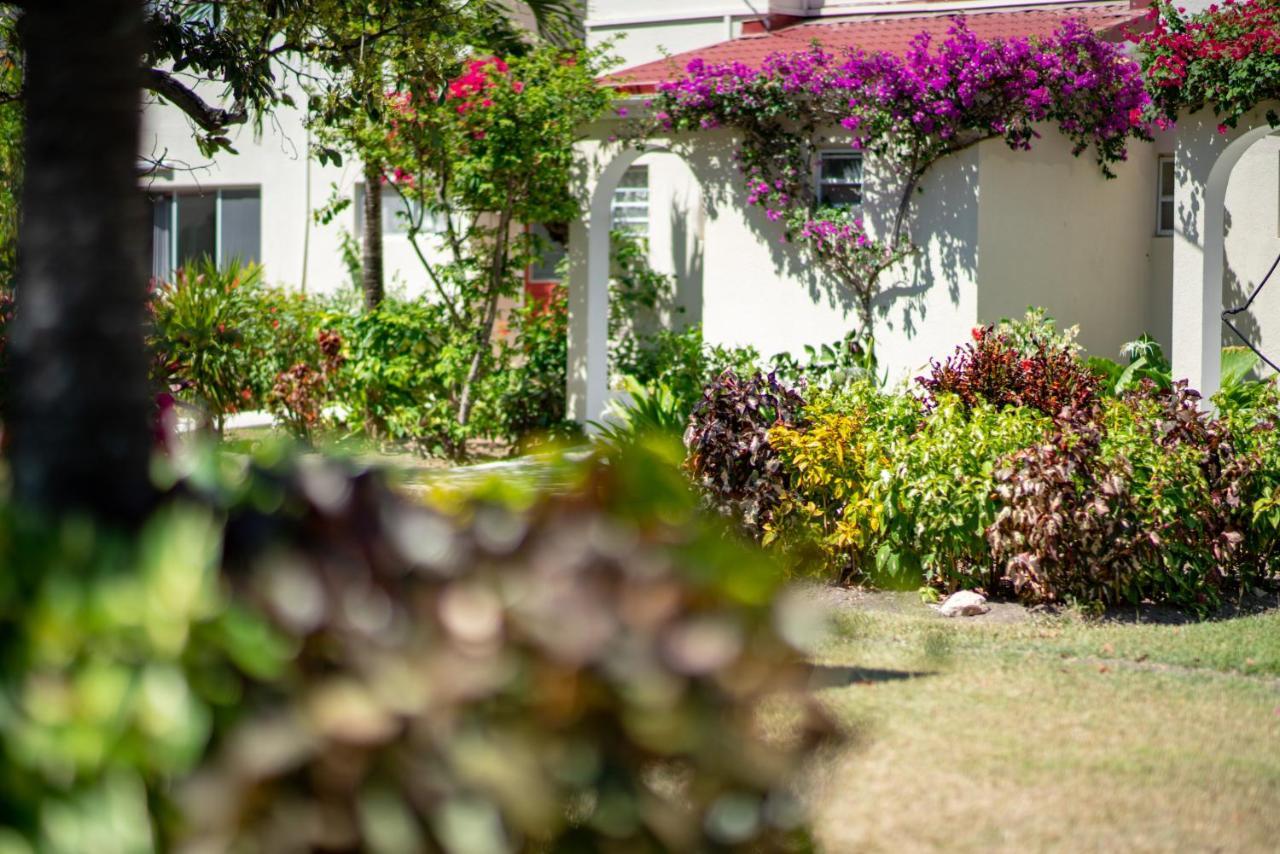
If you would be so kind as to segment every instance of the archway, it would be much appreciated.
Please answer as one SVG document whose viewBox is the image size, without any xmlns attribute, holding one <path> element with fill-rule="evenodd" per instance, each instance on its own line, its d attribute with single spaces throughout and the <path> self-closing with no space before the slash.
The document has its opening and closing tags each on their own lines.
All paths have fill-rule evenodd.
<svg viewBox="0 0 1280 854">
<path fill-rule="evenodd" d="M 1221 376 L 1223 285 L 1225 261 L 1225 211 L 1227 187 L 1231 172 L 1250 145 L 1274 131 L 1265 117 L 1269 105 L 1261 105 L 1239 120 L 1237 127 L 1220 133 L 1216 118 L 1204 111 L 1184 118 L 1178 125 L 1175 155 L 1175 224 L 1173 256 L 1171 355 L 1174 377 L 1188 379 L 1190 386 L 1208 398 L 1219 389 Z"/>
<path fill-rule="evenodd" d="M 614 194 L 627 170 L 643 157 L 652 154 L 680 155 L 661 141 L 618 150 L 588 185 L 590 202 L 587 217 L 572 226 L 570 241 L 572 257 L 570 275 L 567 388 L 567 408 L 569 416 L 580 423 L 601 420 L 609 403 L 609 290 L 611 269 L 611 230 Z"/>
</svg>

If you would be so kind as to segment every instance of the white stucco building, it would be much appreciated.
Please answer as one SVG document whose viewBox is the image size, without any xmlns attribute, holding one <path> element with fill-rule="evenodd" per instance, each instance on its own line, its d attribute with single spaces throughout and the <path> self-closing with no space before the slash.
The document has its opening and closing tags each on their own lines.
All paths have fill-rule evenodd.
<svg viewBox="0 0 1280 854">
<path fill-rule="evenodd" d="M 1149 332 L 1171 352 L 1177 370 L 1205 389 L 1216 385 L 1218 348 L 1225 341 L 1220 309 L 1243 302 L 1280 254 L 1280 139 L 1256 116 L 1224 136 L 1210 117 L 1194 116 L 1148 143 L 1134 143 L 1115 180 L 1105 180 L 1089 155 L 1073 159 L 1066 141 L 1051 127 L 1031 152 L 1015 152 L 993 139 L 936 164 L 924 180 L 910 232 L 920 252 L 887 276 L 888 291 L 877 307 L 877 352 L 892 378 L 916 375 L 930 357 L 944 357 L 975 327 L 1041 304 L 1063 324 L 1080 324 L 1082 342 L 1091 352 L 1114 357 L 1121 344 Z M 763 355 L 839 340 L 857 321 L 851 298 L 832 286 L 757 208 L 746 204 L 729 131 L 715 130 L 692 140 L 652 140 L 656 150 L 645 155 L 611 142 L 620 119 L 587 129 L 580 151 L 587 214 L 570 228 L 570 411 L 581 420 L 599 418 L 608 392 L 607 312 L 608 230 L 620 223 L 647 235 L 652 266 L 676 277 L 681 322 L 699 322 L 711 343 L 755 346 Z M 360 234 L 358 203 L 323 225 L 313 215 L 335 197 L 357 198 L 361 165 L 321 166 L 308 156 L 309 140 L 301 110 L 281 107 L 259 133 L 244 125 L 231 133 L 237 153 L 206 160 L 196 149 L 187 120 L 172 106 L 150 104 L 145 111 L 142 155 L 167 165 L 146 180 L 155 201 L 152 268 L 160 276 L 198 252 L 260 260 L 271 283 L 328 294 L 352 286 L 341 250 Z M 942 28 L 958 13 L 982 36 L 1046 34 L 1068 18 L 1079 18 L 1107 38 L 1143 18 L 1145 0 L 731 0 L 588 0 L 584 32 L 593 46 L 610 41 L 622 61 L 622 92 L 638 110 L 657 82 L 677 75 L 691 56 L 757 61 L 773 51 L 804 49 L 814 38 L 832 47 L 900 50 L 916 31 Z M 426 292 L 428 283 L 393 213 L 399 197 L 386 193 L 384 252 L 388 287 L 410 295 Z M 1254 342 L 1280 356 L 1280 287 L 1277 281 L 1237 321 Z M 894 200 L 873 160 L 860 164 L 861 204 L 873 227 Z"/>
<path fill-rule="evenodd" d="M 987 141 L 937 163 L 925 177 L 910 230 L 918 254 L 889 272 L 877 310 L 877 353 L 892 379 L 917 375 L 931 357 L 945 357 L 974 327 L 1042 305 L 1063 325 L 1080 324 L 1082 343 L 1093 353 L 1115 357 L 1121 344 L 1149 332 L 1172 354 L 1176 370 L 1200 388 L 1216 388 L 1218 348 L 1231 340 L 1218 318 L 1223 306 L 1242 304 L 1280 252 L 1280 140 L 1259 120 L 1242 123 L 1240 134 L 1218 135 L 1215 121 L 1197 117 L 1132 148 L 1113 181 L 1105 179 L 1089 154 L 1076 158 L 1056 129 L 1047 127 L 1032 152 L 1013 152 L 1000 140 Z M 603 122 L 580 147 L 592 211 L 571 231 L 570 407 L 578 418 L 596 418 L 609 394 L 605 329 L 609 209 L 646 186 L 652 263 L 676 277 L 686 318 L 700 322 L 710 343 L 754 346 L 764 354 L 836 341 L 857 323 L 852 298 L 830 284 L 758 209 L 748 205 L 732 157 L 732 132 L 717 130 L 676 140 L 654 139 L 646 155 L 610 142 L 618 123 Z M 1120 39 L 1123 28 L 1141 25 L 1149 3 L 958 0 L 931 2 L 856 0 L 662 0 L 641 4 L 620 0 L 592 0 L 587 21 L 589 40 L 623 36 L 615 48 L 629 66 L 615 75 L 635 111 L 659 82 L 677 76 L 691 57 L 755 64 L 772 52 L 802 50 L 815 40 L 833 49 L 902 50 L 911 36 L 924 29 L 939 31 L 958 13 L 983 37 L 1048 34 L 1068 18 L 1081 19 L 1104 38 Z M 1277 281 L 1237 323 L 1255 343 L 1280 353 L 1280 287 Z M 859 165 L 864 218 L 883 227 L 897 196 L 871 158 Z M 1193 186 L 1213 165 L 1220 216 L 1204 216 L 1205 195 Z M 1213 234 L 1224 249 L 1222 265 L 1213 268 Z M 1206 274 L 1219 283 L 1220 296 L 1198 285 Z M 1237 138 L 1221 163 L 1215 153 Z M 814 162 L 815 181 L 820 181 L 825 163 Z M 847 157 L 848 148 L 833 147 L 831 157 Z M 1207 245 L 1206 263 L 1191 269 Z"/>
</svg>

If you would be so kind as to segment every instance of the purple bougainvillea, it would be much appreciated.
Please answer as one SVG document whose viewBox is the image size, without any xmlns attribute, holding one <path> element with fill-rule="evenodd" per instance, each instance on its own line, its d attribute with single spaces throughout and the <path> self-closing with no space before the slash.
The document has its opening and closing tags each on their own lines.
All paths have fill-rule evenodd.
<svg viewBox="0 0 1280 854">
<path fill-rule="evenodd" d="M 748 202 L 763 207 L 769 219 L 786 223 L 786 236 L 811 248 L 818 262 L 856 293 L 864 329 L 871 330 L 871 307 L 880 274 L 912 250 L 904 231 L 913 197 L 922 177 L 937 160 L 985 139 L 1002 138 L 1014 149 L 1028 149 L 1039 136 L 1037 125 L 1050 123 L 1071 140 L 1077 156 L 1092 147 L 1102 171 L 1110 176 L 1112 164 L 1124 160 L 1129 139 L 1150 139 L 1143 117 L 1149 102 L 1137 63 L 1125 56 L 1120 46 L 1103 41 L 1080 22 L 1067 22 L 1048 38 L 982 39 L 957 20 L 940 43 L 922 32 L 901 56 L 855 50 L 838 55 L 816 45 L 804 52 L 774 54 L 757 69 L 740 63 L 711 64 L 695 58 L 683 78 L 663 84 L 654 103 L 655 130 L 678 132 L 730 126 L 740 134 L 739 164 L 747 180 Z M 851 148 L 876 156 L 879 168 L 898 179 L 900 190 L 891 222 L 876 235 L 848 210 L 816 209 L 811 172 L 818 146 L 827 141 L 833 129 L 843 129 Z"/>
</svg>

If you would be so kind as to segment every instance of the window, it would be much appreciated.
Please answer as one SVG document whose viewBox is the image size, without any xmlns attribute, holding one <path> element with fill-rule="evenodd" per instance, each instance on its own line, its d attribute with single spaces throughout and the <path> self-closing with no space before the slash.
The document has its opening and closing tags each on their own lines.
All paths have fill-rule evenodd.
<svg viewBox="0 0 1280 854">
<path fill-rule="evenodd" d="M 1159 156 L 1158 161 L 1158 190 L 1156 235 L 1173 235 L 1175 225 L 1175 165 L 1173 156 Z"/>
<path fill-rule="evenodd" d="M 612 208 L 612 230 L 626 231 L 642 236 L 647 236 L 649 228 L 649 171 L 647 165 L 633 165 L 627 169 L 614 192 Z"/>
<path fill-rule="evenodd" d="M 152 276 L 161 281 L 170 280 L 173 272 L 202 257 L 215 258 L 221 267 L 235 260 L 246 263 L 260 261 L 261 231 L 261 209 L 260 190 L 256 188 L 241 188 L 150 194 L 149 199 L 152 211 L 151 252 Z"/>
<path fill-rule="evenodd" d="M 857 206 L 862 203 L 863 159 L 861 154 L 853 152 L 842 151 L 821 153 L 818 174 L 817 198 L 819 206 L 843 208 Z"/>
<path fill-rule="evenodd" d="M 408 201 L 393 187 L 384 185 L 380 196 L 381 208 L 382 232 L 384 236 L 404 235 L 408 233 L 411 222 L 411 214 L 417 205 Z M 354 190 L 355 235 L 359 238 L 364 234 L 364 183 L 357 183 Z M 421 222 L 421 232 L 436 233 L 444 231 L 443 219 L 437 215 L 429 214 Z"/>
<path fill-rule="evenodd" d="M 548 230 L 544 224 L 536 224 L 529 227 L 529 232 L 537 238 L 537 246 L 543 250 L 539 260 L 529 266 L 528 279 L 529 283 L 554 282 L 560 281 L 558 267 L 567 254 L 567 247 Z"/>
</svg>

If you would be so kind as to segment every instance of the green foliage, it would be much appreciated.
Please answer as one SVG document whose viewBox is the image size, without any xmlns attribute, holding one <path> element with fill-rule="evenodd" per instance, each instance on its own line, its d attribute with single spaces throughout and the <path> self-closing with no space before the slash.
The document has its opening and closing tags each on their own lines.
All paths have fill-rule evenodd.
<svg viewBox="0 0 1280 854">
<path fill-rule="evenodd" d="M 451 456 L 462 455 L 467 435 L 493 428 L 498 416 L 488 405 L 491 399 L 481 395 L 475 423 L 469 428 L 457 422 L 457 400 L 461 378 L 465 376 L 472 351 L 469 330 L 459 329 L 450 320 L 445 307 L 424 301 L 387 298 L 376 310 L 358 313 L 345 312 L 325 319 L 342 336 L 344 361 L 336 379 L 336 404 L 345 414 L 345 424 L 374 438 L 414 442 L 429 452 Z M 492 350 L 485 357 L 493 360 Z"/>
<path fill-rule="evenodd" d="M 24 521 L 7 508 L 0 516 L 0 561 L 9 569 L 0 585 L 0 632 L 6 640 L 0 676 L 0 823 L 37 851 L 62 852 L 93 849 L 147 852 L 157 850 L 175 816 L 165 813 L 167 783 L 192 773 L 206 754 L 216 729 L 235 718 L 246 678 L 273 679 L 280 675 L 288 650 L 264 620 L 229 600 L 218 578 L 219 530 L 210 512 L 190 506 L 174 506 L 158 513 L 135 539 L 126 539 L 78 521 L 51 528 Z"/>
<path fill-rule="evenodd" d="M 22 185 L 22 147 L 23 127 L 21 101 L 15 97 L 0 102 L 0 291 L 11 291 L 16 279 L 19 202 Z M 0 16 L 0 96 L 20 93 L 22 86 L 21 57 L 16 47 L 20 43 L 15 30 L 15 17 L 11 15 Z"/>
<path fill-rule="evenodd" d="M 1048 350 L 1064 351 L 1078 357 L 1083 349 L 1078 343 L 1079 327 L 1073 326 L 1059 330 L 1055 321 L 1043 307 L 1028 307 L 1023 317 L 1017 319 L 1003 318 L 996 325 L 996 331 L 1004 336 L 1005 340 L 1024 357 L 1034 357 L 1042 346 Z"/>
<path fill-rule="evenodd" d="M 946 365 L 948 390 L 938 388 L 939 372 L 921 382 L 934 392 L 923 400 L 903 390 L 883 393 L 869 377 L 814 395 L 784 423 L 772 423 L 762 447 L 749 393 L 695 419 L 702 444 L 690 449 L 690 463 L 708 497 L 763 531 L 763 542 L 784 552 L 793 570 L 909 588 L 922 582 L 935 589 L 979 588 L 1033 602 L 1073 602 L 1098 607 L 1158 601 L 1204 613 L 1269 578 L 1275 571 L 1280 537 L 1280 396 L 1275 383 L 1244 379 L 1257 366 L 1253 355 L 1231 350 L 1223 356 L 1228 386 L 1214 401 L 1221 415 L 1211 418 L 1183 383 L 1132 382 L 1132 371 L 1116 397 L 1082 396 L 1069 408 L 1056 403 L 1086 371 L 1071 333 L 1056 333 L 1040 313 L 1031 313 L 1022 325 L 977 330 L 977 344 Z M 768 496 L 767 515 L 724 500 L 729 485 L 741 496 Z M 1131 355 L 1154 371 L 1163 358 L 1151 342 L 1138 342 Z M 748 472 L 731 467 L 748 451 L 754 463 Z M 1038 359 L 1054 370 L 1037 370 Z"/>
<path fill-rule="evenodd" d="M 0 818 L 8 851 L 178 850 L 216 840 L 236 850 L 585 850 L 805 850 L 803 815 L 791 792 L 800 765 L 830 728 L 816 707 L 798 698 L 813 676 L 794 643 L 812 629 L 782 596 L 777 564 L 700 517 L 673 452 L 644 445 L 564 471 L 570 494 L 546 497 L 500 484 L 414 506 L 384 487 L 377 476 L 320 459 L 288 457 L 260 466 L 209 456 L 199 461 L 183 489 L 202 503 L 163 510 L 134 542 L 77 523 L 48 529 L 0 513 L 0 562 L 11 569 L 0 581 Z M 784 728 L 760 726 L 761 709 L 786 710 Z"/>
<path fill-rule="evenodd" d="M 672 397 L 675 406 L 687 417 L 699 400 L 706 385 L 727 369 L 741 374 L 753 372 L 758 355 L 753 348 L 729 348 L 705 343 L 700 325 L 691 325 L 680 331 L 659 330 L 637 340 L 629 337 L 624 340 L 618 367 L 625 383 L 653 390 L 662 389 Z"/>
<path fill-rule="evenodd" d="M 261 267 L 256 265 L 233 265 L 222 271 L 207 257 L 178 272 L 173 282 L 159 285 L 153 296 L 152 346 L 156 353 L 156 380 L 177 388 L 180 395 L 187 395 L 204 408 L 219 433 L 227 415 L 250 408 L 261 399 L 263 377 L 256 347 L 263 341 L 261 306 Z"/>
<path fill-rule="evenodd" d="M 663 439 L 678 441 L 688 422 L 688 411 L 681 400 L 666 386 L 643 387 L 633 381 L 623 390 L 627 395 L 624 402 L 612 402 L 604 423 L 593 423 L 596 443 L 606 448 L 619 449 L 638 444 L 646 440 Z"/>
<path fill-rule="evenodd" d="M 501 415 L 503 430 L 509 438 L 521 442 L 575 438 L 580 431 L 576 423 L 568 421 L 566 409 L 568 299 L 562 289 L 557 289 L 546 304 L 531 299 L 513 311 L 510 319 L 511 343 L 504 345 L 510 366 L 503 377 L 496 408 Z"/>
<path fill-rule="evenodd" d="M 999 575 L 990 558 L 984 535 L 999 509 L 994 497 L 995 470 L 1003 458 L 1049 435 L 1051 420 L 1030 407 L 999 408 L 983 403 L 968 410 L 957 397 L 945 396 L 914 433 L 898 437 L 889 448 L 890 476 L 876 482 L 875 498 L 885 507 L 884 540 L 876 555 L 876 571 L 915 584 L 921 572 L 926 581 L 945 589 L 991 587 Z"/>
<path fill-rule="evenodd" d="M 810 389 L 841 390 L 865 380 L 877 380 L 877 364 L 873 343 L 859 330 L 851 330 L 843 339 L 832 344 L 823 344 L 818 347 L 804 346 L 805 357 L 802 361 L 787 351 L 774 355 L 770 362 L 775 373 L 784 381 L 795 384 L 803 381 Z"/>
</svg>

